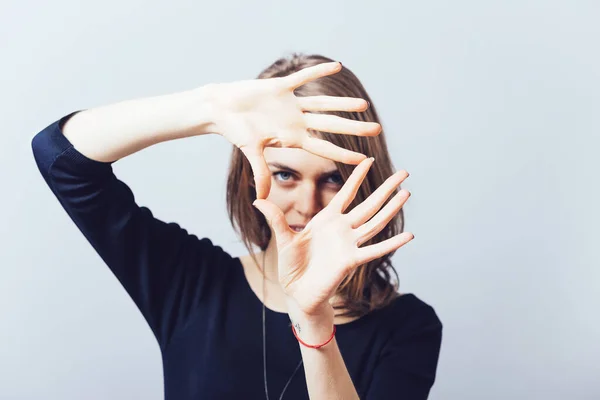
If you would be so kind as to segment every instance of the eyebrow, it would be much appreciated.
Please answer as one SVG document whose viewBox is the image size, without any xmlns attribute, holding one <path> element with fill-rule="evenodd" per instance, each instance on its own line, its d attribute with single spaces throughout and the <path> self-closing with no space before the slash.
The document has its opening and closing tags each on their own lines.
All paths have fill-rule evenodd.
<svg viewBox="0 0 600 400">
<path fill-rule="evenodd" d="M 268 163 L 268 165 L 279 169 L 285 170 L 298 175 L 302 175 L 299 172 L 283 164 L 274 162 L 275 163 Z M 339 172 L 336 168 L 334 170 L 323 172 L 325 173 L 320 174 L 320 176 L 329 176 Z"/>
</svg>

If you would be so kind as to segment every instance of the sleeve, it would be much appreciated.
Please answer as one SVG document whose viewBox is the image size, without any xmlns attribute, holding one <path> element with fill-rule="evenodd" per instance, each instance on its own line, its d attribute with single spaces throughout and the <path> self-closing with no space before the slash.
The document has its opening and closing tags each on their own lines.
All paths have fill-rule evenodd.
<svg viewBox="0 0 600 400">
<path fill-rule="evenodd" d="M 382 351 L 374 371 L 373 379 L 369 387 L 366 398 L 368 400 L 383 400 L 387 399 L 408 400 L 427 400 L 431 388 L 434 384 L 442 338 L 442 324 L 432 307 L 424 303 L 416 312 L 412 312 L 410 318 L 402 319 L 402 324 L 395 329 Z"/>
<path fill-rule="evenodd" d="M 201 240 L 175 223 L 166 223 L 155 218 L 148 208 L 138 206 L 129 187 L 114 175 L 111 163 L 92 160 L 76 150 L 61 131 L 68 118 L 80 111 L 75 111 L 46 127 L 31 139 L 33 154 L 38 167 L 45 181 L 68 215 L 125 289 L 145 318 L 163 350 L 176 330 L 184 324 L 203 297 L 210 296 L 211 284 L 228 254 L 205 237 Z"/>
</svg>

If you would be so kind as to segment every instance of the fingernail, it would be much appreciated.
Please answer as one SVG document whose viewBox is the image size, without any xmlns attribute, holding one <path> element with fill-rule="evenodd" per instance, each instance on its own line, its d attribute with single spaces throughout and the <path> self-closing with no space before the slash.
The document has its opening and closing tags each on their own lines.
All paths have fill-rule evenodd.
<svg viewBox="0 0 600 400">
<path fill-rule="evenodd" d="M 374 157 L 370 157 L 371 162 L 373 163 L 375 159 Z"/>
<path fill-rule="evenodd" d="M 370 102 L 367 100 L 368 106 L 369 109 L 371 106 Z"/>
<path fill-rule="evenodd" d="M 342 66 L 343 68 L 343 66 L 342 62 L 338 61 L 341 67 Z"/>
</svg>

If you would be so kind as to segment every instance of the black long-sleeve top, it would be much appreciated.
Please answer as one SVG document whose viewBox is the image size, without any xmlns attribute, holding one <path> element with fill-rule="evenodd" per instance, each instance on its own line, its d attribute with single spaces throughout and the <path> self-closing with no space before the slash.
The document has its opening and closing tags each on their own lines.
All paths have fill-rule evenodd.
<svg viewBox="0 0 600 400">
<path fill-rule="evenodd" d="M 167 223 L 155 218 L 149 208 L 137 205 L 131 189 L 114 175 L 111 163 L 92 160 L 76 150 L 62 132 L 63 125 L 76 111 L 61 118 L 40 131 L 32 140 L 34 158 L 45 181 L 69 216 L 122 285 L 143 315 L 158 342 L 162 354 L 165 400 L 230 399 L 264 399 L 262 332 L 262 303 L 249 286 L 240 261 L 207 238 L 199 238 L 173 222 Z M 337 325 L 336 340 L 346 366 L 361 399 L 378 400 L 390 399 L 409 400 L 426 399 L 434 382 L 442 337 L 442 325 L 433 308 L 412 294 L 404 294 L 389 305 L 351 322 Z M 289 315 L 266 308 L 267 368 L 270 397 L 276 399 L 301 359 L 300 346 L 291 329 Z M 295 375 L 286 391 L 284 399 L 309 399 L 303 366 Z"/>
</svg>

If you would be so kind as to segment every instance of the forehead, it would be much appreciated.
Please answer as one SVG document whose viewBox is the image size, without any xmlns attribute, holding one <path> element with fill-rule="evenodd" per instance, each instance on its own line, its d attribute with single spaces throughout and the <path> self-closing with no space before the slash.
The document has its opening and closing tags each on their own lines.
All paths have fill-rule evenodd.
<svg viewBox="0 0 600 400">
<path fill-rule="evenodd" d="M 295 170 L 307 175 L 316 174 L 336 170 L 336 165 L 332 160 L 313 154 L 303 149 L 293 148 L 279 148 L 267 147 L 264 151 L 264 156 L 267 163 L 277 163 L 282 164 Z"/>
</svg>

